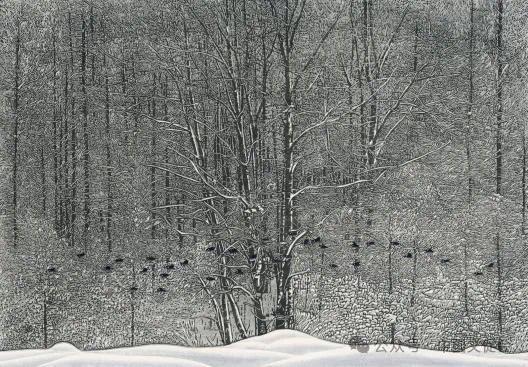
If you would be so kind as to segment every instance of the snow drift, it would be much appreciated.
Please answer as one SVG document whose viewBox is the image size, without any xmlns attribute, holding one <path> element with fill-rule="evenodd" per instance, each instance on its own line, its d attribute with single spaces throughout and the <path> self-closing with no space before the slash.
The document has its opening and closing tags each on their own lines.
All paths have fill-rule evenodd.
<svg viewBox="0 0 528 367">
<path fill-rule="evenodd" d="M 255 337 L 222 347 L 194 348 L 166 345 L 153 345 L 97 351 L 81 351 L 66 343 L 60 343 L 47 350 L 25 350 L 0 352 L 0 366 L 41 367 L 297 367 L 348 367 L 352 366 L 371 367 L 430 367 L 505 367 L 528 366 L 528 353 L 511 355 L 481 348 L 472 349 L 468 352 L 454 353 L 424 350 L 388 345 L 370 346 L 366 352 L 364 347 L 360 351 L 347 345 L 324 341 L 296 331 L 289 330 L 273 331 L 265 336 Z"/>
</svg>

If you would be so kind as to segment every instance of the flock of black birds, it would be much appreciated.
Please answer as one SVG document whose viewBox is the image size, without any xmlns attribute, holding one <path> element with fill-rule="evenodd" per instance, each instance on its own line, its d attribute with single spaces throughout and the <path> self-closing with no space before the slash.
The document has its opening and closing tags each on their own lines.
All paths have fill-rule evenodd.
<svg viewBox="0 0 528 367">
<path fill-rule="evenodd" d="M 303 242 L 304 245 L 309 246 L 316 244 L 324 251 L 326 249 L 330 247 L 323 243 L 320 236 L 317 237 L 313 239 L 306 238 Z M 357 253 L 361 247 L 355 240 L 349 246 Z M 446 265 L 450 264 L 452 259 L 443 257 L 445 258 L 440 259 L 441 264 Z M 389 243 L 390 247 L 397 247 L 401 244 L 397 241 L 390 241 Z M 408 252 L 403 255 L 403 257 L 409 259 L 413 259 L 414 257 L 413 253 Z M 354 260 L 352 264 L 356 270 L 362 263 L 358 260 Z M 434 250 L 431 248 L 426 248 L 423 252 L 429 255 L 433 254 Z M 374 240 L 365 242 L 366 247 L 370 247 L 375 245 Z M 330 263 L 329 267 L 336 270 L 339 266 L 334 263 Z M 483 275 L 483 272 L 479 270 L 472 273 L 476 276 L 480 276 Z M 486 265 L 487 268 L 494 268 L 494 261 Z M 349 240 L 351 235 L 345 234 L 345 240 Z"/>
<path fill-rule="evenodd" d="M 303 241 L 304 246 L 310 246 L 317 245 L 323 251 L 330 247 L 324 243 L 320 236 L 310 239 L 306 237 Z M 163 267 L 167 270 L 159 274 L 160 278 L 167 279 L 170 275 L 168 271 L 177 269 L 175 263 L 168 263 Z M 360 251 L 361 246 L 355 240 L 349 246 L 356 252 Z M 225 251 L 232 255 L 239 253 L 238 249 L 234 247 L 230 247 Z M 145 258 L 148 263 L 154 263 L 157 259 L 154 255 L 149 255 Z M 51 274 L 57 273 L 58 269 L 54 266 L 47 267 L 47 272 Z M 445 257 L 440 259 L 441 264 L 446 265 L 451 263 L 451 259 Z M 185 267 L 191 264 L 187 258 L 179 262 L 180 266 Z M 254 253 L 250 253 L 247 259 L 251 262 L 256 260 L 258 256 Z M 413 260 L 414 256 L 412 252 L 406 252 L 402 257 Z M 356 259 L 352 263 L 353 267 L 357 270 L 362 263 Z M 121 257 L 114 258 L 114 263 L 119 264 L 123 263 L 125 259 Z M 390 247 L 396 247 L 400 246 L 399 241 L 389 241 Z M 138 273 L 145 274 L 150 270 L 148 266 L 144 266 Z M 114 268 L 109 264 L 102 269 L 106 272 L 111 272 Z M 216 251 L 216 246 L 210 246 L 205 249 L 206 252 L 212 252 Z M 157 293 L 164 293 L 168 290 L 163 287 L 157 287 Z M 208 276 L 204 279 L 211 283 L 217 279 L 212 276 Z M 375 245 L 374 240 L 365 242 L 366 247 L 370 247 Z M 86 252 L 80 252 L 75 255 L 80 259 L 86 256 Z M 244 273 L 242 269 L 238 268 L 233 271 L 237 275 L 241 275 Z M 428 248 L 423 251 L 429 255 L 434 253 L 433 248 Z M 478 270 L 473 273 L 476 276 L 481 276 L 484 274 L 482 270 Z M 490 269 L 495 267 L 494 261 L 484 266 Z M 138 290 L 138 286 L 134 285 L 130 287 L 130 291 L 134 292 Z M 329 267 L 336 270 L 339 266 L 330 262 Z M 345 239 L 349 239 L 350 235 L 345 235 Z M 154 265 L 152 264 L 152 270 L 154 270 Z"/>
<path fill-rule="evenodd" d="M 176 269 L 176 265 L 173 263 L 169 263 L 165 265 L 166 271 L 161 273 L 160 272 L 159 276 L 164 279 L 169 278 L 170 275 L 167 271 L 174 270 Z M 49 266 L 46 271 L 50 274 L 54 274 L 58 273 L 57 267 L 53 266 Z M 104 271 L 108 273 L 112 272 L 115 268 L 110 264 L 108 264 L 103 267 Z M 146 257 L 147 262 L 152 263 L 158 259 L 151 254 Z M 113 260 L 114 263 L 119 264 L 124 263 L 125 259 L 122 257 L 118 257 Z M 149 272 L 149 267 L 145 266 L 138 272 L 141 274 L 145 274 Z M 189 260 L 185 259 L 179 262 L 182 267 L 189 265 Z M 163 287 L 158 287 L 156 292 L 163 293 L 167 292 L 167 289 Z M 138 290 L 137 285 L 133 285 L 129 289 L 132 293 Z M 79 258 L 82 258 L 86 256 L 86 253 L 82 252 L 75 255 Z"/>
</svg>

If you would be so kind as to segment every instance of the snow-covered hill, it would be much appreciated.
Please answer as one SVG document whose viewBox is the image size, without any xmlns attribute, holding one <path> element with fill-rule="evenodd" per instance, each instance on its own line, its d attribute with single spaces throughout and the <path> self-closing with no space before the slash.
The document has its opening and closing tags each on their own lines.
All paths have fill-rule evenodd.
<svg viewBox="0 0 528 367">
<path fill-rule="evenodd" d="M 463 353 L 448 353 L 388 345 L 371 346 L 367 352 L 361 347 L 361 352 L 349 346 L 323 341 L 296 331 L 283 330 L 273 332 L 263 336 L 251 338 L 225 347 L 191 348 L 167 345 L 154 345 L 98 351 L 84 352 L 66 343 L 60 343 L 47 350 L 28 350 L 0 352 L 0 366 L 41 367 L 297 367 L 349 367 L 353 366 L 370 367 L 486 367 L 528 367 L 528 354 L 507 355 L 494 351 L 485 351 L 481 348 Z"/>
</svg>

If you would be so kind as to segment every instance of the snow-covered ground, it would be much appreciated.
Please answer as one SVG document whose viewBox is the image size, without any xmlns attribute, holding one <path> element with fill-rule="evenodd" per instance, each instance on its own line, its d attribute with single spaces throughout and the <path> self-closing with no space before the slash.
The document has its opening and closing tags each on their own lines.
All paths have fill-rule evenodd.
<svg viewBox="0 0 528 367">
<path fill-rule="evenodd" d="M 358 349 L 349 346 L 323 341 L 296 331 L 284 330 L 273 332 L 263 336 L 255 337 L 223 347 L 191 348 L 167 345 L 154 345 L 98 351 L 84 352 L 66 343 L 60 343 L 47 350 L 28 350 L 0 352 L 0 366 L 41 367 L 292 367 L 296 366 L 305 367 L 430 367 L 503 367 L 528 366 L 528 353 L 512 355 L 505 354 L 480 348 L 462 353 L 448 353 L 388 345 L 370 346 L 366 352 L 366 346 Z"/>
</svg>

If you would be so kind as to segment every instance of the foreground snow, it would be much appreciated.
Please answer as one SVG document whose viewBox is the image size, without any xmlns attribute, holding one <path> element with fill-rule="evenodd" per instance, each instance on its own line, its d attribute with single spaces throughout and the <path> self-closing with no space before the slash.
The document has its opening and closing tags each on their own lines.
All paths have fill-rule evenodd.
<svg viewBox="0 0 528 367">
<path fill-rule="evenodd" d="M 273 332 L 263 336 L 251 338 L 225 347 L 191 348 L 167 345 L 152 345 L 129 348 L 121 348 L 101 351 L 83 352 L 66 343 L 60 343 L 47 350 L 28 350 L 0 352 L 0 366 L 21 367 L 293 367 L 297 366 L 308 367 L 348 367 L 353 366 L 374 367 L 503 367 L 528 366 L 528 353 L 523 354 L 509 355 L 491 351 L 485 351 L 481 348 L 463 353 L 448 353 L 388 345 L 371 346 L 368 352 L 361 352 L 346 345 L 323 341 L 296 331 L 283 330 Z"/>
</svg>

